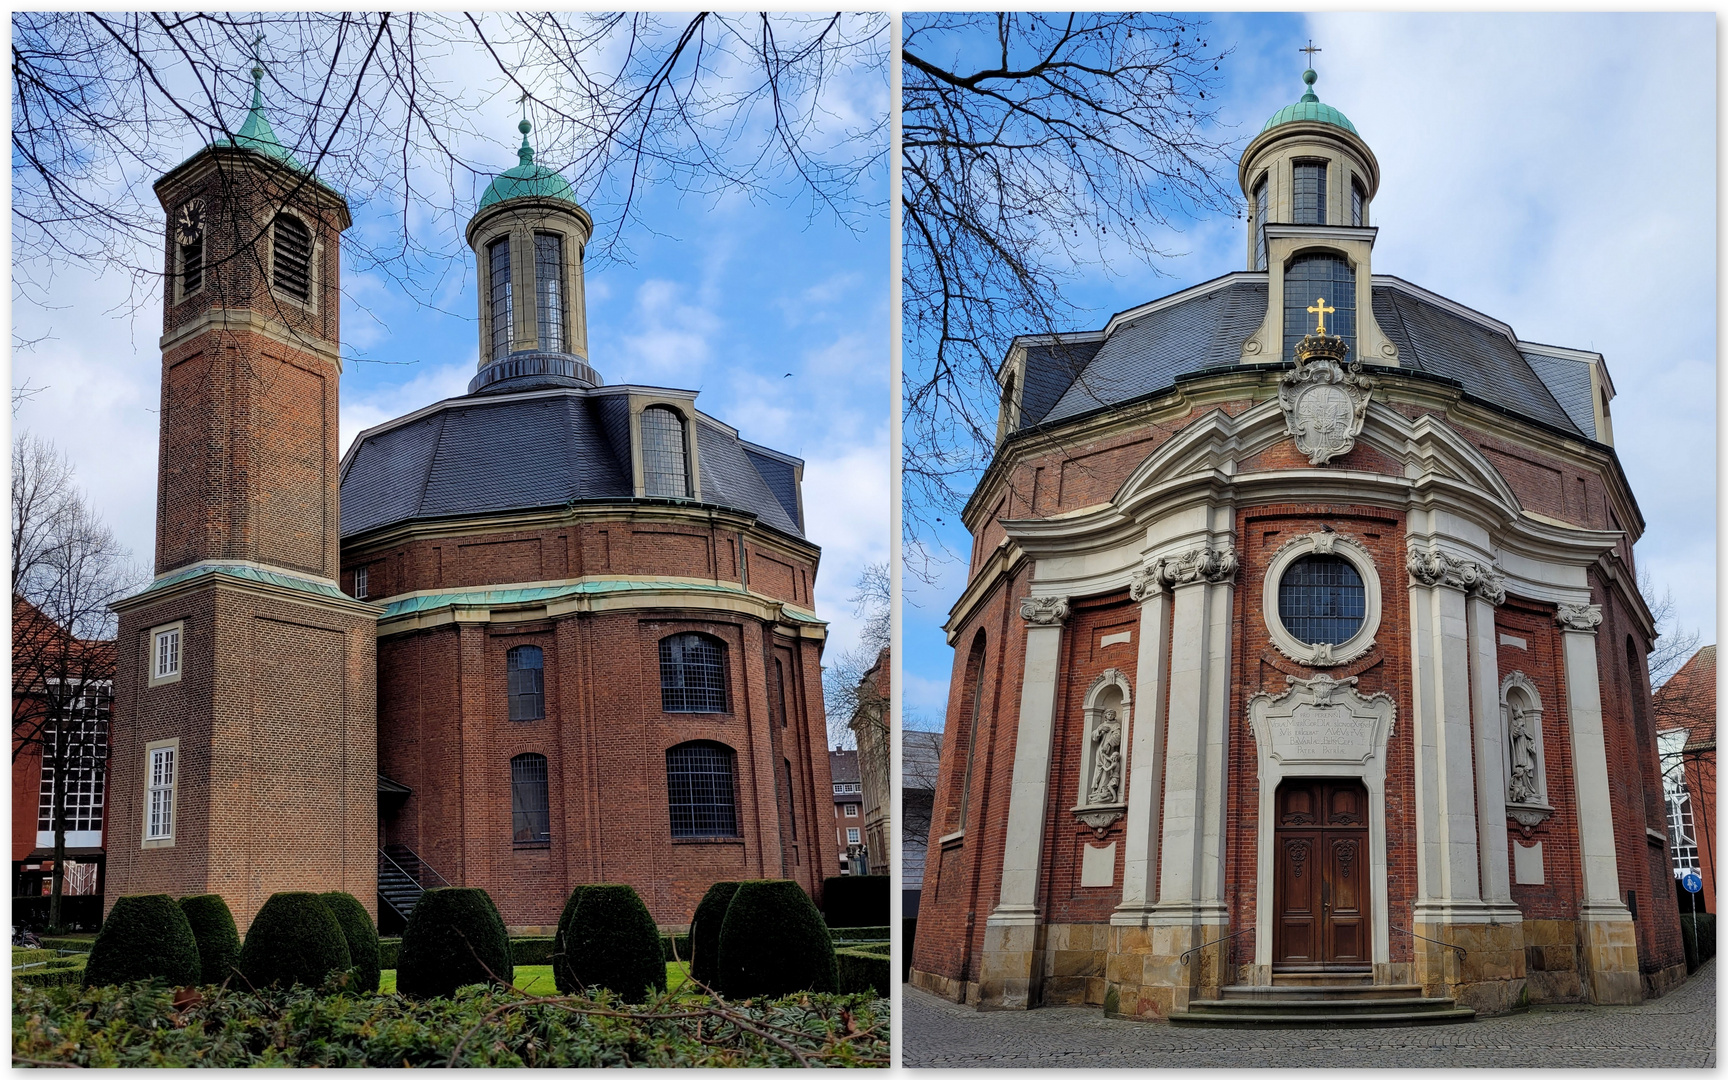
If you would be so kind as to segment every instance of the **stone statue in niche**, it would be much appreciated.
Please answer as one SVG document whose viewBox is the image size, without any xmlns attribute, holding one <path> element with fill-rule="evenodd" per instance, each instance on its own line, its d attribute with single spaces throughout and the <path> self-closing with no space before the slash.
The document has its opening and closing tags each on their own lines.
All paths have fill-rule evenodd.
<svg viewBox="0 0 1728 1080">
<path fill-rule="evenodd" d="M 1538 790 L 1536 742 L 1529 715 L 1524 709 L 1516 705 L 1509 705 L 1509 729 L 1511 760 L 1511 779 L 1508 792 L 1509 801 L 1516 803 L 1527 803 L 1536 801 Z"/>
<path fill-rule="evenodd" d="M 1114 709 L 1106 711 L 1104 717 L 1092 733 L 1092 741 L 1095 745 L 1090 790 L 1086 798 L 1093 805 L 1114 804 L 1120 802 L 1121 780 L 1121 724 Z"/>
</svg>

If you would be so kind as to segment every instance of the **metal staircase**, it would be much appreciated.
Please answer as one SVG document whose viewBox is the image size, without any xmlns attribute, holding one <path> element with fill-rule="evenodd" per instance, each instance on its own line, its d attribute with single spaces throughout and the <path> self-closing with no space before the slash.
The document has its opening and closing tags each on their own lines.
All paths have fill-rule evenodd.
<svg viewBox="0 0 1728 1080">
<path fill-rule="evenodd" d="M 389 845 L 378 851 L 378 893 L 381 901 L 406 920 L 421 896 L 428 888 L 449 886 L 449 883 L 411 849 L 402 845 Z"/>
</svg>

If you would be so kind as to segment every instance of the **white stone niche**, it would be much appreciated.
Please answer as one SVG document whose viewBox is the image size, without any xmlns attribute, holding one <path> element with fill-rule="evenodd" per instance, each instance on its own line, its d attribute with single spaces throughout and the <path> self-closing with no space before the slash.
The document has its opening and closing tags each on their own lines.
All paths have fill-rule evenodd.
<svg viewBox="0 0 1728 1080">
<path fill-rule="evenodd" d="M 1367 792 L 1369 811 L 1369 857 L 1371 889 L 1371 955 L 1377 983 L 1385 980 L 1389 958 L 1389 900 L 1387 883 L 1385 784 L 1387 746 L 1394 730 L 1396 707 L 1392 697 L 1382 691 L 1365 697 L 1355 689 L 1356 677 L 1339 680 L 1322 673 L 1309 680 L 1286 677 L 1287 690 L 1275 695 L 1263 689 L 1248 700 L 1248 722 L 1256 743 L 1259 787 L 1254 981 L 1262 986 L 1270 983 L 1274 925 L 1276 791 L 1285 778 L 1336 778 L 1361 780 Z"/>
<path fill-rule="evenodd" d="M 1128 765 L 1127 752 L 1131 721 L 1131 688 L 1127 675 L 1115 668 L 1108 668 L 1095 679 L 1085 696 L 1077 803 L 1072 811 L 1079 820 L 1092 828 L 1101 840 L 1109 826 L 1125 815 Z M 1114 769 L 1110 768 L 1105 759 L 1114 755 Z M 1109 730 L 1113 718 L 1114 731 Z"/>
</svg>

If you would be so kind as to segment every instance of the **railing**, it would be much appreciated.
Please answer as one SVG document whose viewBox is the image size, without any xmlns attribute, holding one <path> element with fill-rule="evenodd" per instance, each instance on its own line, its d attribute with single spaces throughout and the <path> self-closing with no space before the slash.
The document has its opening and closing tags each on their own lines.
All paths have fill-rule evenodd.
<svg viewBox="0 0 1728 1080">
<path fill-rule="evenodd" d="M 1405 934 L 1410 937 L 1455 950 L 1459 954 L 1461 959 L 1467 955 L 1467 950 L 1455 944 L 1433 939 L 1393 925 L 1391 929 Z"/>
<path fill-rule="evenodd" d="M 404 865 L 389 853 L 389 848 L 379 850 L 378 854 L 381 859 L 411 879 L 423 889 L 438 887 L 448 887 L 450 883 L 439 875 L 436 870 L 411 849 L 404 846 L 392 845 L 396 851 L 412 867 Z"/>
<path fill-rule="evenodd" d="M 1187 966 L 1189 956 L 1213 945 L 1220 944 L 1253 931 L 1255 927 L 1249 927 L 1226 936 L 1190 949 L 1180 954 L 1179 963 L 1183 966 Z"/>
</svg>

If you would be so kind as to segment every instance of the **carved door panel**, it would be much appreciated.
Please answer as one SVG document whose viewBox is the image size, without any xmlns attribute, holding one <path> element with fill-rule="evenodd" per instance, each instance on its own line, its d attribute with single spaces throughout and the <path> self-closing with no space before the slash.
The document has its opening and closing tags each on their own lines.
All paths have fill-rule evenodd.
<svg viewBox="0 0 1728 1080">
<path fill-rule="evenodd" d="M 1368 909 L 1367 793 L 1358 781 L 1303 780 L 1287 781 L 1278 789 L 1275 822 L 1274 966 L 1289 969 L 1365 969 L 1371 962 Z"/>
</svg>

